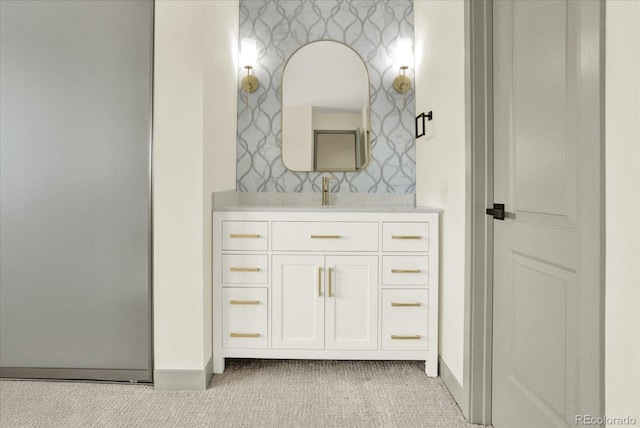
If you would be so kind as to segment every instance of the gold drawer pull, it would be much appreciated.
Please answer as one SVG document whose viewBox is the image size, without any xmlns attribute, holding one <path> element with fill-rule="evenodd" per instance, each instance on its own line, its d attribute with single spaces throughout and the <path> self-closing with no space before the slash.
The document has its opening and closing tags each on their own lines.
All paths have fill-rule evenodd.
<svg viewBox="0 0 640 428">
<path fill-rule="evenodd" d="M 313 239 L 340 239 L 341 237 L 341 235 L 310 235 L 310 238 Z"/>
<path fill-rule="evenodd" d="M 394 273 L 420 273 L 423 272 L 419 269 L 391 269 L 391 272 Z"/>
<path fill-rule="evenodd" d="M 230 270 L 232 272 L 259 272 L 260 270 L 260 268 L 253 268 L 235 267 L 231 267 Z"/>
<path fill-rule="evenodd" d="M 257 300 L 230 300 L 229 304 L 230 303 L 232 305 L 259 305 L 261 301 Z"/>
<path fill-rule="evenodd" d="M 422 239 L 422 236 L 416 235 L 418 236 L 410 235 L 392 235 L 391 239 L 409 240 L 413 240 Z"/>
<path fill-rule="evenodd" d="M 262 236 L 259 234 L 229 234 L 230 238 L 259 238 Z"/>
<path fill-rule="evenodd" d="M 417 307 L 421 306 L 421 303 L 419 302 L 412 303 L 398 302 L 391 302 L 391 306 L 394 307 Z"/>
<path fill-rule="evenodd" d="M 230 333 L 230 337 L 235 338 L 256 338 L 260 337 L 260 334 L 258 333 L 232 333 L 234 332 Z"/>
<path fill-rule="evenodd" d="M 417 340 L 421 339 L 421 336 L 419 335 L 412 335 L 408 336 L 402 335 L 391 335 L 391 339 L 394 340 Z"/>
<path fill-rule="evenodd" d="M 333 297 L 333 287 L 332 278 L 333 268 L 331 267 L 329 267 L 328 272 L 329 288 L 329 292 L 328 297 Z"/>
</svg>

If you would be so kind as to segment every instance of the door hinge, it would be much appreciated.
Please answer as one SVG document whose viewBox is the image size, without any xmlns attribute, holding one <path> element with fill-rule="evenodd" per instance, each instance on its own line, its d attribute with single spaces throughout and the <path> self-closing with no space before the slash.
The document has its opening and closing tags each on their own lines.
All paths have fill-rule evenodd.
<svg viewBox="0 0 640 428">
<path fill-rule="evenodd" d="M 505 206 L 504 204 L 500 204 L 494 203 L 492 208 L 487 208 L 486 210 L 486 214 L 489 215 L 493 216 L 494 219 L 499 220 L 504 220 L 505 218 Z"/>
</svg>

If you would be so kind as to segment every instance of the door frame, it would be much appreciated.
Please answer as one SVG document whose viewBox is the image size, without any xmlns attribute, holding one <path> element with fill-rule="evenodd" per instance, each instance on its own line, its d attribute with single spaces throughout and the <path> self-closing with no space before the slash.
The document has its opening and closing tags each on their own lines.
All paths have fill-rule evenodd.
<svg viewBox="0 0 640 428">
<path fill-rule="evenodd" d="M 464 329 L 464 370 L 462 391 L 456 398 L 466 419 L 471 422 L 486 425 L 491 425 L 492 393 L 493 301 L 493 219 L 485 215 L 484 209 L 493 203 L 493 87 L 492 83 L 493 33 L 493 0 L 465 0 L 465 16 L 466 144 L 466 222 Z M 596 91 L 588 94 L 599 101 L 590 106 L 594 119 L 587 132 L 598 134 L 599 158 L 588 162 L 579 158 L 578 170 L 594 170 L 590 177 L 599 208 L 586 219 L 592 224 L 600 224 L 599 230 L 588 237 L 588 231 L 578 230 L 579 237 L 589 243 L 592 250 L 588 256 L 595 265 L 591 271 L 599 280 L 599 312 L 592 323 L 595 333 L 593 339 L 599 343 L 600 352 L 590 360 L 598 366 L 597 385 L 586 385 L 597 390 L 586 399 L 588 408 L 600 410 L 598 415 L 604 415 L 604 337 L 605 251 L 604 245 L 605 223 L 604 115 L 605 89 L 604 85 L 605 67 L 605 1 L 599 0 L 597 6 L 587 12 L 587 18 L 596 19 L 598 23 L 599 63 L 593 80 L 599 83 Z M 585 264 L 585 258 L 580 258 L 581 264 Z"/>
<path fill-rule="evenodd" d="M 493 220 L 489 221 L 483 210 L 493 202 L 493 87 L 492 82 L 493 34 L 493 0 L 465 0 L 465 50 L 467 58 L 466 77 L 466 115 L 467 119 L 466 168 L 468 172 L 466 182 L 466 242 L 465 246 L 466 266 L 465 296 L 463 398 L 467 404 L 462 409 L 465 416 L 469 421 L 485 425 L 491 425 L 492 346 L 493 284 Z"/>
</svg>

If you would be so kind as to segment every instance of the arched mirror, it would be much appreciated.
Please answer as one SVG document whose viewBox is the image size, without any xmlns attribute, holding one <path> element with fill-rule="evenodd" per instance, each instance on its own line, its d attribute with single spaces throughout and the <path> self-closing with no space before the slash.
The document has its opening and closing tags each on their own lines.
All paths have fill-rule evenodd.
<svg viewBox="0 0 640 428">
<path fill-rule="evenodd" d="M 285 66 L 282 83 L 282 159 L 287 168 L 294 171 L 356 171 L 362 169 L 369 161 L 369 79 L 366 66 L 359 54 L 349 47 L 339 42 L 323 40 L 307 44 L 292 54 Z"/>
</svg>

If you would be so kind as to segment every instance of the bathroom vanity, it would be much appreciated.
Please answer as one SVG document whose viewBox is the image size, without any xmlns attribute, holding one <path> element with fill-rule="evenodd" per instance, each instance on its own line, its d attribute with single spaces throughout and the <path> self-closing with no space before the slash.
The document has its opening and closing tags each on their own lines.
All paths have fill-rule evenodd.
<svg viewBox="0 0 640 428">
<path fill-rule="evenodd" d="M 222 373 L 226 358 L 335 359 L 364 360 L 424 360 L 428 376 L 437 376 L 438 338 L 438 233 L 439 210 L 413 207 L 414 196 L 398 188 L 387 194 L 371 193 L 361 186 L 383 173 L 378 167 L 386 162 L 380 159 L 375 163 L 371 135 L 386 138 L 381 130 L 372 132 L 370 116 L 370 83 L 367 63 L 360 54 L 346 44 L 330 40 L 319 40 L 297 47 L 283 66 L 281 109 L 282 151 L 262 151 L 281 155 L 283 166 L 292 172 L 274 178 L 273 172 L 253 179 L 239 178 L 243 192 L 214 195 L 213 238 L 213 372 Z M 247 176 L 242 171 L 263 171 L 263 166 L 244 165 L 248 160 L 260 162 L 257 156 L 240 156 L 238 178 Z M 409 170 L 404 174 L 410 188 L 415 182 L 412 162 L 406 162 Z M 400 142 L 389 137 L 388 150 L 400 150 Z M 399 159 L 411 151 L 384 154 Z M 412 147 L 415 141 L 409 132 L 405 141 Z M 266 193 L 277 182 L 278 192 Z M 261 189 L 254 195 L 245 189 Z M 310 192 L 321 189 L 322 195 Z M 281 191 L 289 187 L 296 191 Z"/>
<path fill-rule="evenodd" d="M 225 358 L 344 359 L 351 360 L 424 360 L 427 375 L 437 377 L 438 337 L 438 234 L 439 209 L 388 206 L 353 208 L 340 207 L 230 206 L 215 210 L 213 218 L 213 345 L 214 373 L 223 373 Z"/>
</svg>

